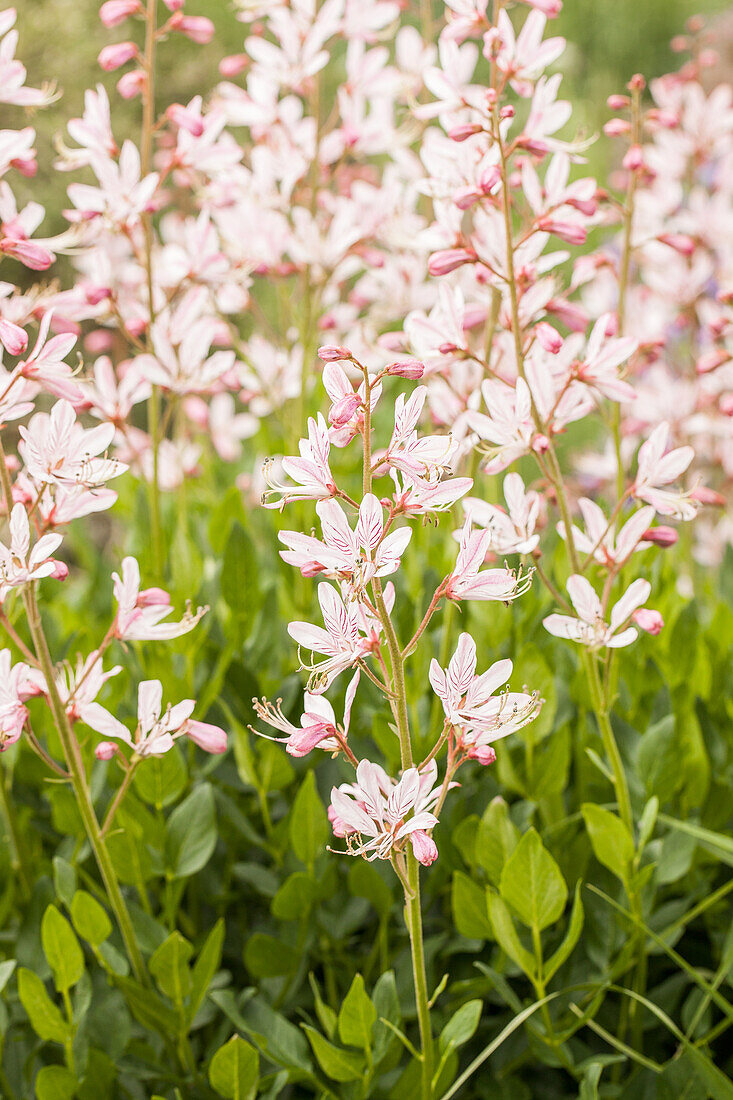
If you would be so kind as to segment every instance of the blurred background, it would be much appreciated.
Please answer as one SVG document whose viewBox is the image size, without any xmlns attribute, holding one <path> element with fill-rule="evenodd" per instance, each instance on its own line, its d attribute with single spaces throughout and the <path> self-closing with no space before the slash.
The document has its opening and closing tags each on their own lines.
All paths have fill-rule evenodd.
<svg viewBox="0 0 733 1100">
<path fill-rule="evenodd" d="M 638 70 L 650 78 L 679 67 L 681 59 L 670 50 L 670 40 L 685 30 L 685 23 L 692 15 L 701 14 L 713 28 L 722 63 L 716 76 L 726 78 L 733 69 L 733 4 L 724 0 L 686 0 L 565 0 L 563 11 L 551 30 L 566 37 L 570 46 L 563 59 L 564 95 L 574 102 L 574 125 L 590 135 L 599 131 L 608 114 L 604 104 L 609 93 L 622 90 L 630 76 Z M 131 22 L 107 31 L 98 19 L 99 0 L 20 0 L 18 5 L 19 57 L 27 66 L 31 86 L 53 81 L 62 97 L 31 120 L 37 131 L 38 177 L 16 186 L 18 197 L 34 198 L 45 206 L 48 214 L 43 231 L 50 234 L 66 227 L 61 212 L 65 203 L 65 189 L 52 169 L 54 137 L 64 135 L 66 120 L 82 113 L 84 90 L 102 81 L 112 93 L 118 74 L 103 74 L 95 59 L 103 46 L 141 33 L 139 24 Z M 210 90 L 219 78 L 218 61 L 228 54 L 240 52 L 247 28 L 237 19 L 234 0 L 187 0 L 186 12 L 208 16 L 216 23 L 217 35 L 209 46 L 197 46 L 178 34 L 160 51 L 161 71 L 160 84 L 168 101 L 187 102 L 193 95 Z M 114 96 L 115 131 L 118 140 L 139 126 L 139 102 L 126 102 Z M 589 152 L 591 172 L 604 174 L 610 143 L 603 142 Z M 0 106 L 0 126 L 17 125 L 18 109 Z M 443 3 L 433 1 L 436 23 L 442 16 Z M 407 0 L 418 21 L 419 0 Z M 167 15 L 161 3 L 161 20 Z"/>
</svg>

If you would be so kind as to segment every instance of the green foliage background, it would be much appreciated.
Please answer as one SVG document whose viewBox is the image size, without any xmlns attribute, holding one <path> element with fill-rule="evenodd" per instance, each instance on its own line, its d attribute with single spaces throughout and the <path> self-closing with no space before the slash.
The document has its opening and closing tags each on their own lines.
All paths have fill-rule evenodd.
<svg viewBox="0 0 733 1100">
<path fill-rule="evenodd" d="M 73 798 L 20 743 L 1 758 L 14 806 L 0 849 L 0 1095 L 55 1100 L 244 1097 L 410 1098 L 417 1087 L 398 1033 L 415 1034 L 409 952 L 398 889 L 388 868 L 329 854 L 325 802 L 344 772 L 328 759 L 292 761 L 279 746 L 251 736 L 252 696 L 279 697 L 292 718 L 303 686 L 285 624 L 312 616 L 316 589 L 277 558 L 276 527 L 310 527 L 313 511 L 296 505 L 282 517 L 248 506 L 232 483 L 234 470 L 209 459 L 164 516 L 172 598 L 211 605 L 195 633 L 165 646 L 141 643 L 114 654 L 126 671 L 108 684 L 103 702 L 123 720 L 132 719 L 136 681 L 160 677 L 170 699 L 197 697 L 197 715 L 231 730 L 233 752 L 210 759 L 190 745 L 140 769 L 109 843 L 156 986 L 145 991 L 133 981 L 104 907 Z M 436 727 L 436 703 L 426 685 L 430 657 L 448 657 L 459 629 L 471 630 L 488 659 L 514 658 L 514 682 L 538 688 L 546 700 L 541 719 L 501 745 L 496 767 L 466 769 L 437 829 L 440 859 L 423 877 L 427 951 L 443 1060 L 435 1095 L 446 1097 L 461 1068 L 497 1047 L 456 1095 L 467 1100 L 550 1100 L 622 1096 L 631 1100 L 730 1099 L 733 945 L 730 924 L 733 677 L 733 556 L 718 575 L 693 574 L 694 598 L 681 598 L 677 580 L 690 569 L 688 545 L 670 551 L 650 550 L 655 601 L 667 623 L 659 638 L 644 637 L 621 657 L 614 725 L 630 780 L 638 836 L 620 833 L 577 650 L 549 637 L 540 624 L 551 605 L 538 587 L 511 607 L 473 605 L 438 616 L 407 670 L 412 723 L 428 746 Z M 603 99 L 639 68 L 652 76 L 674 63 L 665 43 L 694 8 L 684 0 L 567 2 L 558 27 L 573 42 L 567 92 L 585 103 L 588 129 L 600 126 Z M 72 658 L 97 644 L 112 614 L 109 572 L 126 552 L 139 556 L 144 577 L 150 573 L 145 491 L 124 478 L 113 514 L 70 533 L 71 573 L 60 598 L 42 608 L 55 655 Z M 29 1 L 20 6 L 22 49 L 33 82 L 56 78 L 66 95 L 37 121 L 43 173 L 28 185 L 56 225 L 63 200 L 47 167 L 50 138 L 81 105 L 83 88 L 97 78 L 94 58 L 108 39 L 89 0 Z M 409 637 L 435 584 L 447 572 L 455 551 L 448 516 L 438 530 L 417 528 L 401 574 L 397 617 L 400 637 Z M 221 1 L 190 6 L 220 23 L 221 37 L 203 50 L 182 42 L 164 79 L 182 101 L 211 82 L 219 56 L 241 48 L 241 28 Z M 351 735 L 395 771 L 400 761 L 382 700 L 364 683 Z M 645 1004 L 625 993 L 640 938 L 648 947 Z M 119 780 L 113 762 L 94 764 L 94 794 L 104 806 Z M 33 703 L 33 727 L 58 751 L 44 711 Z M 627 913 L 626 885 L 641 886 L 642 912 Z M 282 450 L 282 435 L 274 417 L 264 449 Z M 338 455 L 349 478 L 350 451 Z M 95 737 L 82 746 L 90 765 Z M 535 1009 L 545 992 L 559 996 Z"/>
</svg>

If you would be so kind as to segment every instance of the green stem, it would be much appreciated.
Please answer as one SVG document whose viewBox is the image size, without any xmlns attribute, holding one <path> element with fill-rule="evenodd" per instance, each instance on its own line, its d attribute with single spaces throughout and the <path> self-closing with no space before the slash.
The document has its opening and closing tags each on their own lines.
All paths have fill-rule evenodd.
<svg viewBox="0 0 733 1100">
<path fill-rule="evenodd" d="M 407 855 L 408 879 L 412 896 L 405 895 L 407 921 L 410 938 L 414 986 L 422 1052 L 421 1075 L 421 1100 L 431 1100 L 434 1053 L 424 952 L 419 875 L 419 865 L 411 850 Z"/>
<path fill-rule="evenodd" d="M 23 593 L 30 631 L 36 653 L 46 682 L 49 704 L 63 748 L 66 764 L 82 821 L 96 859 L 110 905 L 115 915 L 135 978 L 143 984 L 148 984 L 146 968 L 112 862 L 104 841 L 92 802 L 80 750 L 69 719 L 58 692 L 54 668 L 42 624 L 33 586 L 26 586 Z"/>
<path fill-rule="evenodd" d="M 632 840 L 634 835 L 633 828 L 633 818 L 627 780 L 623 764 L 608 713 L 608 709 L 603 693 L 595 656 L 585 650 L 583 656 L 586 675 L 589 684 L 594 711 L 597 719 L 605 751 L 611 765 L 613 776 L 613 783 L 620 814 Z"/>
<path fill-rule="evenodd" d="M 12 869 L 19 882 L 24 900 L 29 900 L 31 895 L 31 880 L 27 872 L 23 858 L 23 850 L 15 816 L 15 810 L 6 785 L 6 775 L 4 767 L 0 772 L 0 815 L 6 821 L 8 847 Z"/>
</svg>

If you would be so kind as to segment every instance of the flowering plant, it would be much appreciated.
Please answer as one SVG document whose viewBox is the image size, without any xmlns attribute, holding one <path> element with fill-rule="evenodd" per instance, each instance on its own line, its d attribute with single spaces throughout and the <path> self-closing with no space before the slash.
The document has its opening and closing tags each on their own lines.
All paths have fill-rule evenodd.
<svg viewBox="0 0 733 1100">
<path fill-rule="evenodd" d="M 226 32 L 184 0 L 107 0 L 100 6 L 102 78 L 56 142 L 54 186 L 68 197 L 62 225 L 42 237 L 43 207 L 23 197 L 47 158 L 30 124 L 0 132 L 0 476 L 0 799 L 3 936 L 0 966 L 0 1092 L 9 1097 L 173 1096 L 465 1097 L 733 1095 L 724 1040 L 733 1012 L 727 993 L 730 748 L 730 514 L 733 315 L 727 241 L 733 201 L 733 93 L 712 79 L 717 57 L 701 19 L 672 45 L 690 56 L 679 71 L 648 83 L 638 74 L 607 100 L 603 143 L 579 133 L 560 87 L 568 63 L 559 0 L 450 0 L 440 11 L 383 0 L 236 0 L 244 51 L 222 56 Z M 55 86 L 29 87 L 12 9 L 0 12 L 0 101 L 12 112 L 59 110 Z M 202 91 L 165 75 L 171 58 L 214 56 L 221 75 Z"/>
</svg>

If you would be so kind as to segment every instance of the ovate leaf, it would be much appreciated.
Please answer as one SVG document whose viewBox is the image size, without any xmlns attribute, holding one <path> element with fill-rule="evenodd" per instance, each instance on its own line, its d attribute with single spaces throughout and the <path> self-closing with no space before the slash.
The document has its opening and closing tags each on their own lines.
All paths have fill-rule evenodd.
<svg viewBox="0 0 733 1100">
<path fill-rule="evenodd" d="M 44 953 L 52 970 L 56 987 L 60 991 L 65 991 L 78 982 L 84 972 L 84 957 L 77 938 L 69 922 L 54 905 L 50 905 L 45 911 L 41 926 L 41 938 Z"/>
<path fill-rule="evenodd" d="M 524 835 L 504 866 L 500 881 L 500 892 L 503 899 L 513 908 L 525 925 L 541 930 L 558 920 L 564 909 L 567 898 L 567 887 L 559 867 L 554 859 L 544 846 L 535 829 L 531 828 Z"/>
<path fill-rule="evenodd" d="M 217 1050 L 211 1061 L 209 1069 L 209 1082 L 216 1092 L 227 1100 L 253 1100 L 257 1093 L 259 1078 L 259 1055 L 255 1048 L 239 1036 L 233 1036 L 229 1041 Z"/>
<path fill-rule="evenodd" d="M 341 1007 L 338 1018 L 338 1027 L 339 1037 L 344 1044 L 365 1049 L 370 1048 L 372 1039 L 372 1030 L 377 1018 L 377 1013 L 365 989 L 362 974 L 356 974 Z"/>
</svg>

